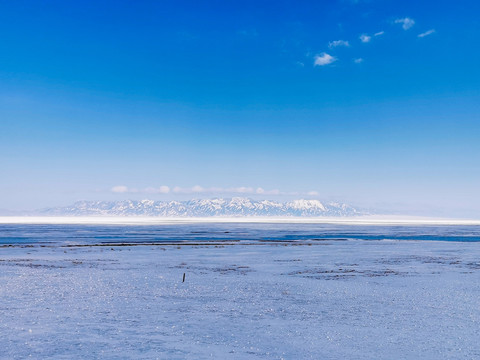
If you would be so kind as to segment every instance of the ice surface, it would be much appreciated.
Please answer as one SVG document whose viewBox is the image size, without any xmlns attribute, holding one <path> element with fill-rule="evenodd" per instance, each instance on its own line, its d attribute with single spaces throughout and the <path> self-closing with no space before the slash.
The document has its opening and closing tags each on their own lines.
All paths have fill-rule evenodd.
<svg viewBox="0 0 480 360">
<path fill-rule="evenodd" d="M 11 359 L 35 358 L 82 359 L 110 358 L 175 359 L 256 359 L 471 359 L 480 357 L 480 242 L 327 240 L 274 243 L 257 242 L 198 246 L 171 243 L 161 245 L 64 247 L 65 243 L 43 246 L 21 245 L 0 247 L 0 357 Z"/>
</svg>

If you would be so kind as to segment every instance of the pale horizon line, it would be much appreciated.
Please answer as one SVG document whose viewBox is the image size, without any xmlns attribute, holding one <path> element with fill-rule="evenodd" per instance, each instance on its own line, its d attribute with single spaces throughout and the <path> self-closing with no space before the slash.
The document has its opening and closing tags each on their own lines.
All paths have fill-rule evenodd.
<svg viewBox="0 0 480 360">
<path fill-rule="evenodd" d="M 369 215 L 345 217 L 303 217 L 287 216 L 281 217 L 277 216 L 273 217 L 248 216 L 230 217 L 215 216 L 207 217 L 176 217 L 144 216 L 42 216 L 0 216 L 0 224 L 75 224 L 86 225 L 90 224 L 109 225 L 159 225 L 182 224 L 209 223 L 265 223 L 318 224 L 363 225 L 480 225 L 480 219 L 458 219 L 417 216 L 389 215 Z"/>
</svg>

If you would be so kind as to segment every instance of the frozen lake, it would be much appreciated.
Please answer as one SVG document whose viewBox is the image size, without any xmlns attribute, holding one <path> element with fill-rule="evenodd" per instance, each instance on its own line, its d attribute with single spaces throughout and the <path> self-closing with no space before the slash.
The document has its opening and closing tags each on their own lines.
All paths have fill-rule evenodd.
<svg viewBox="0 0 480 360">
<path fill-rule="evenodd" d="M 206 358 L 315 359 L 440 359 L 472 359 L 480 357 L 480 247 L 478 226 L 413 227 L 409 226 L 352 226 L 308 224 L 208 224 L 160 226 L 12 225 L 2 224 L 0 231 L 0 357 L 8 359 L 38 358 L 93 358 L 202 359 Z"/>
</svg>

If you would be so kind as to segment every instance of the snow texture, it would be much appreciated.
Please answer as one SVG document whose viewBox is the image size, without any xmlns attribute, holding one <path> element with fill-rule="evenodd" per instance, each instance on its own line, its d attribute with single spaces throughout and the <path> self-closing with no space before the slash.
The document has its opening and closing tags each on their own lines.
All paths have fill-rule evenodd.
<svg viewBox="0 0 480 360">
<path fill-rule="evenodd" d="M 50 244 L 34 245 L 20 241 L 0 247 L 0 357 L 7 359 L 133 358 L 156 359 L 464 359 L 480 358 L 478 331 L 480 327 L 480 242 L 464 242 L 397 240 L 347 240 L 333 239 L 236 242 L 232 240 L 220 241 L 162 242 L 155 245 L 124 246 L 104 243 L 102 238 L 93 244 L 85 246 L 62 239 Z M 95 232 L 108 237 L 109 228 L 105 227 Z M 82 226 L 71 235 L 81 239 Z"/>
</svg>

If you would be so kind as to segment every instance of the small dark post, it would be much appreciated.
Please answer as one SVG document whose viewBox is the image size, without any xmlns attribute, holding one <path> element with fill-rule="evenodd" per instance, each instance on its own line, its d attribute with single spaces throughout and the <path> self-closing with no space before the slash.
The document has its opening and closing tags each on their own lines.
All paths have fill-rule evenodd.
<svg viewBox="0 0 480 360">
<path fill-rule="evenodd" d="M 185 272 L 183 275 L 183 281 L 181 282 L 185 282 Z"/>
</svg>

